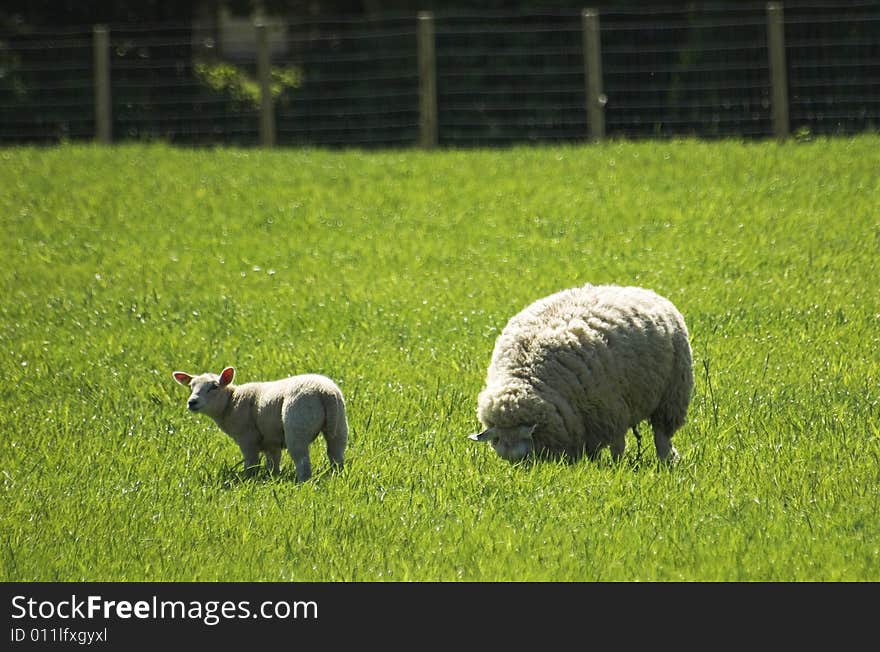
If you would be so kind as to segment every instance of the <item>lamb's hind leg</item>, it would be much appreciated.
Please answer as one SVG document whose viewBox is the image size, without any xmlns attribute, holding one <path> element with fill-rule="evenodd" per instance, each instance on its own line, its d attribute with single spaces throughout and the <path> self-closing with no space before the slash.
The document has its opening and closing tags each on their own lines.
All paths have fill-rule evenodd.
<svg viewBox="0 0 880 652">
<path fill-rule="evenodd" d="M 344 451 L 347 443 L 348 435 L 348 429 L 346 421 L 343 417 L 335 425 L 336 427 L 332 429 L 328 426 L 323 432 L 326 443 L 328 456 L 332 470 L 337 471 L 342 469 L 344 465 Z"/>
<path fill-rule="evenodd" d="M 294 462 L 297 482 L 304 482 L 310 478 L 312 473 L 308 444 L 305 444 L 300 440 L 288 444 L 288 450 Z"/>
<path fill-rule="evenodd" d="M 302 396 L 290 402 L 286 402 L 282 408 L 282 415 L 285 443 L 295 465 L 297 482 L 303 482 L 309 479 L 312 474 L 309 447 L 317 435 L 324 420 L 323 409 L 318 398 L 311 396 Z"/>
</svg>

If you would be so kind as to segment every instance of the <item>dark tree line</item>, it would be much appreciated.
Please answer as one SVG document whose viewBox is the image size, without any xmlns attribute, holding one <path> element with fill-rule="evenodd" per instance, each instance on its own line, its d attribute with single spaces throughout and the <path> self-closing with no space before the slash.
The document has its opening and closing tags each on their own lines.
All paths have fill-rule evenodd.
<svg viewBox="0 0 880 652">
<path fill-rule="evenodd" d="M 415 12 L 431 9 L 435 14 L 441 144 L 472 144 L 575 139 L 586 133 L 578 19 L 585 4 L 601 11 L 606 124 L 611 136 L 765 136 L 771 133 L 764 2 L 678 2 L 674 0 L 573 2 L 566 0 L 507 2 L 380 0 L 342 2 L 335 0 L 230 0 L 221 4 L 239 17 L 260 11 L 288 22 L 289 47 L 277 67 L 302 73 L 278 98 L 277 119 L 283 142 L 311 144 L 374 143 L 380 145 L 416 142 L 418 118 L 415 58 L 396 54 L 416 51 Z M 257 142 L 255 107 L 234 90 L 245 87 L 255 75 L 250 62 L 210 69 L 210 84 L 204 81 L 211 54 L 192 38 L 191 22 L 218 9 L 219 2 L 131 1 L 5 0 L 0 11 L 0 142 L 86 137 L 92 133 L 89 26 L 100 22 L 112 28 L 114 138 L 160 138 L 181 142 Z M 816 133 L 850 133 L 880 127 L 880 2 L 828 0 L 785 0 L 791 128 Z M 78 37 L 53 38 L 51 28 L 85 26 Z M 332 20 L 338 16 L 370 18 L 366 23 Z M 196 123 L 211 125 L 205 131 L 190 127 Z"/>
</svg>

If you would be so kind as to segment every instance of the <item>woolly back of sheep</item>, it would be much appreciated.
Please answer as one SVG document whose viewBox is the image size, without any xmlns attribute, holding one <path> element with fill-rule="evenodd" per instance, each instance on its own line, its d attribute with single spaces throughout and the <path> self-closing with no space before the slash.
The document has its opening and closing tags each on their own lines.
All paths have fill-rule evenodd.
<svg viewBox="0 0 880 652">
<path fill-rule="evenodd" d="M 693 384 L 691 351 L 684 319 L 672 303 L 652 291 L 637 287 L 587 286 L 561 291 L 533 303 L 509 320 L 496 341 L 484 389 L 479 395 L 477 416 L 486 428 L 536 424 L 533 436 L 537 449 L 576 455 L 585 450 L 588 454 L 624 435 L 627 430 L 647 418 L 668 437 L 684 423 Z"/>
</svg>

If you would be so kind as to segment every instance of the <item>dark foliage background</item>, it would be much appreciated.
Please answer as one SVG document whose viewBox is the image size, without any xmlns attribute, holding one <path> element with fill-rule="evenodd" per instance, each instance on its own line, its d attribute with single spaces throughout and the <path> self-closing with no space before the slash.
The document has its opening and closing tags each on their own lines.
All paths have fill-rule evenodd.
<svg viewBox="0 0 880 652">
<path fill-rule="evenodd" d="M 587 131 L 579 12 L 587 4 L 600 10 L 607 135 L 645 137 L 678 135 L 764 137 L 772 134 L 765 2 L 567 2 L 368 1 L 360 2 L 266 0 L 260 4 L 242 1 L 224 3 L 230 13 L 246 17 L 258 10 L 286 24 L 287 49 L 272 64 L 302 73 L 296 86 L 283 89 L 275 103 L 280 144 L 410 146 L 419 135 L 416 12 L 429 9 L 435 13 L 440 144 L 469 145 L 583 139 Z M 96 2 L 7 0 L 0 9 L 0 142 L 52 141 L 93 137 L 92 24 L 110 26 L 114 139 L 165 139 L 175 143 L 257 143 L 257 107 L 203 82 L 195 66 L 229 61 L 191 28 L 193 19 L 216 10 L 218 3 L 151 1 Z M 844 134 L 876 129 L 880 123 L 880 2 L 820 0 L 784 2 L 791 126 L 797 134 Z M 243 80 L 254 79 L 253 60 L 231 60 Z"/>
</svg>

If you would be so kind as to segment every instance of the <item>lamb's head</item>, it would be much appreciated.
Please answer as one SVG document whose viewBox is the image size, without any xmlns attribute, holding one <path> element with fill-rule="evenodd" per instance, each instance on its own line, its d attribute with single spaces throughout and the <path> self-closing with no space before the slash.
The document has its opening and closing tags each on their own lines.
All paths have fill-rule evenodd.
<svg viewBox="0 0 880 652">
<path fill-rule="evenodd" d="M 219 417 L 226 407 L 231 389 L 230 386 L 234 377 L 234 368 L 228 366 L 219 374 L 206 373 L 196 376 L 180 371 L 176 371 L 172 374 L 175 381 L 190 388 L 191 393 L 187 403 L 188 409 L 193 412 L 201 412 L 213 417 Z"/>
<path fill-rule="evenodd" d="M 516 462 L 524 460 L 532 456 L 535 451 L 535 444 L 533 438 L 536 425 L 518 425 L 510 427 L 492 426 L 482 432 L 469 435 L 470 439 L 480 442 L 489 442 L 499 456 L 511 462 Z"/>
</svg>

